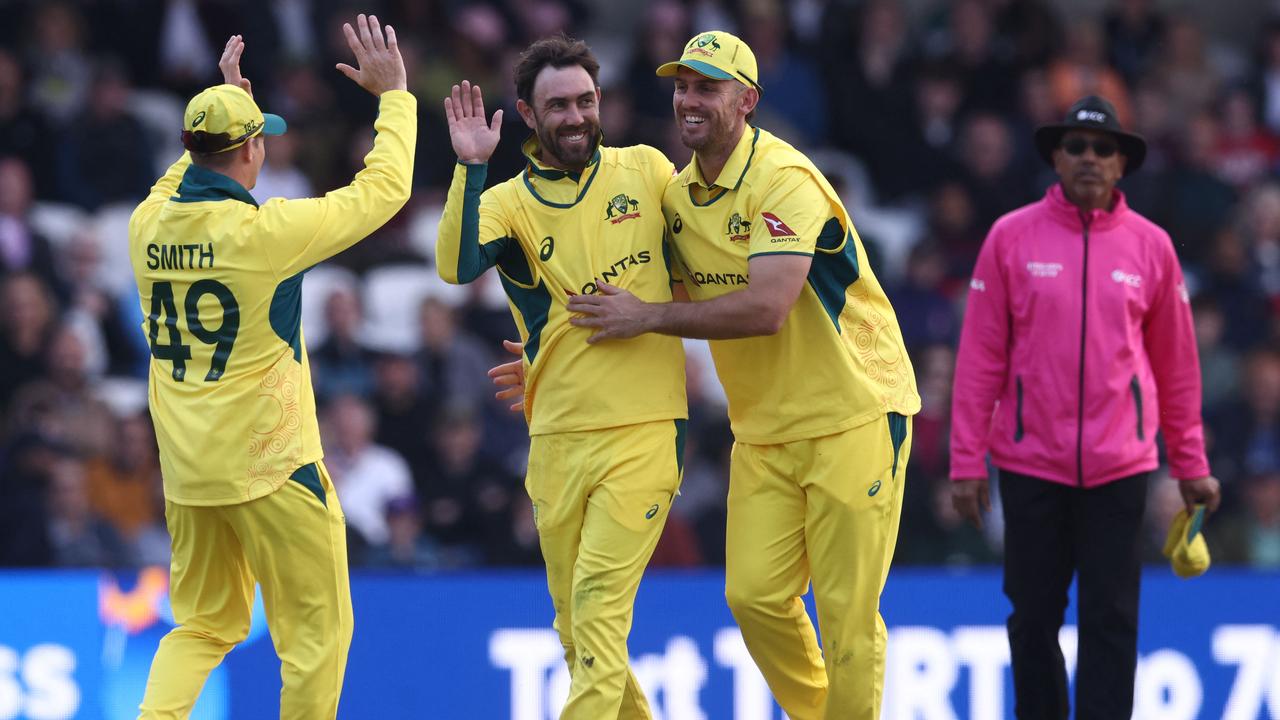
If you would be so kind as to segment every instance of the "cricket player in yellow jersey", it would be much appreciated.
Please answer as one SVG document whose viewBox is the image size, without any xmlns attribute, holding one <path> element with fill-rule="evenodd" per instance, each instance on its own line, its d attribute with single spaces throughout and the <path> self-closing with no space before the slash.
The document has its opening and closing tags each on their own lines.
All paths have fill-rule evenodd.
<svg viewBox="0 0 1280 720">
<path fill-rule="evenodd" d="M 264 159 L 264 135 L 285 132 L 283 119 L 259 111 L 238 68 L 244 40 L 233 35 L 220 61 L 226 83 L 201 92 L 186 106 L 183 139 L 188 151 L 156 184 L 130 219 L 129 247 L 151 349 L 149 401 L 160 450 L 168 528 L 172 536 L 171 603 L 177 627 L 163 638 L 154 658 L 141 707 L 141 718 L 187 718 L 209 673 L 249 631 L 255 581 L 261 585 L 269 630 L 282 664 L 281 718 L 335 718 L 353 628 L 342 511 L 323 462 L 306 352 L 300 328 L 300 296 L 304 271 L 364 238 L 391 218 L 409 197 L 417 121 L 394 31 L 362 15 L 343 28 L 359 69 L 342 64 L 338 69 L 380 99 L 374 146 L 352 184 L 316 199 L 270 200 L 259 207 L 246 190 L 254 186 Z"/>
<path fill-rule="evenodd" d="M 710 339 L 714 361 L 727 395 L 735 442 L 731 463 L 727 539 L 727 597 L 750 652 L 791 720 L 879 718 L 887 633 L 877 608 L 897 537 L 912 417 L 920 406 L 911 367 L 892 308 L 873 274 L 849 216 L 829 182 L 801 152 L 749 122 L 761 94 L 753 52 L 735 36 L 714 30 L 692 38 L 679 60 L 659 67 L 659 76 L 675 76 L 673 104 L 682 140 L 696 155 L 665 192 L 664 210 L 678 268 L 692 302 L 648 303 L 618 287 L 600 286 L 601 293 L 573 297 L 568 310 L 586 314 L 573 323 L 598 330 L 592 343 L 653 333 Z M 819 650 L 816 634 L 800 600 L 812 580 L 824 651 Z"/>
<path fill-rule="evenodd" d="M 559 35 L 533 43 L 514 68 L 518 110 L 534 134 L 523 146 L 529 162 L 520 174 L 483 192 L 488 159 L 498 144 L 501 110 L 487 123 L 479 88 L 464 81 L 445 102 L 452 142 L 459 159 L 439 229 L 436 260 L 442 277 L 452 283 L 469 283 L 496 265 L 523 342 L 527 383 L 523 401 L 531 439 L 526 488 L 531 498 L 559 633 L 571 675 L 570 693 L 560 718 L 580 720 L 650 719 L 650 709 L 628 665 L 627 641 L 638 584 L 664 526 L 681 474 L 686 405 L 683 350 L 679 338 L 653 335 L 596 346 L 586 344 L 589 331 L 571 326 L 566 305 L 571 297 L 592 294 L 606 280 L 656 303 L 672 299 L 660 199 L 675 168 L 658 150 L 643 146 L 616 148 L 600 146 L 598 64 L 586 44 Z"/>
</svg>

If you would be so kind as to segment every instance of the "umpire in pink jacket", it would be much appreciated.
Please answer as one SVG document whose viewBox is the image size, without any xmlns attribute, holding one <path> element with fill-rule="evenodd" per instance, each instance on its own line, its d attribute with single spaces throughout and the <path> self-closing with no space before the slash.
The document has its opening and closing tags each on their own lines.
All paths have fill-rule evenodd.
<svg viewBox="0 0 1280 720">
<path fill-rule="evenodd" d="M 1187 291 L 1169 234 L 1128 207 L 1115 182 L 1140 167 L 1147 151 L 1144 139 L 1121 128 L 1109 101 L 1092 95 L 1074 104 L 1061 124 L 1039 127 L 1034 136 L 1039 153 L 1060 178 L 1042 199 L 1005 215 L 993 225 L 982 247 L 970 285 L 956 367 L 951 438 L 952 499 L 959 513 L 979 526 L 989 506 L 987 454 L 998 471 L 1005 530 L 1004 589 L 1014 608 L 1007 622 L 1018 719 L 1069 717 L 1067 672 L 1058 641 L 1073 573 L 1078 575 L 1079 633 L 1075 696 L 1077 718 L 1128 719 L 1132 713 L 1137 644 L 1141 534 L 1149 473 L 1158 466 L 1156 431 L 1163 432 L 1172 473 L 1188 506 L 1202 501 L 1213 511 L 1219 502 L 1219 485 L 1207 466 L 1202 428 L 1200 373 Z"/>
</svg>

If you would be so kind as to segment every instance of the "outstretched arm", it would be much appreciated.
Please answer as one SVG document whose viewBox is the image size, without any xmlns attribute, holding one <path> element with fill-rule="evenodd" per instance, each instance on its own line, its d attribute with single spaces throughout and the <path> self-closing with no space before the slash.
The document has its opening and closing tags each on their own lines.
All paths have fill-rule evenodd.
<svg viewBox="0 0 1280 720">
<path fill-rule="evenodd" d="M 451 96 L 444 100 L 451 142 L 458 159 L 437 234 L 436 262 L 441 278 L 451 283 L 470 283 L 499 261 L 505 253 L 519 251 L 502 219 L 501 211 L 483 192 L 487 171 L 487 163 L 499 141 L 503 110 L 496 110 L 491 121 L 487 121 L 481 89 L 465 81 L 453 86 Z"/>
<path fill-rule="evenodd" d="M 316 198 L 263 203 L 256 220 L 273 241 L 264 246 L 274 268 L 281 277 L 289 277 L 341 252 L 378 229 L 401 209 L 410 195 L 417 127 L 416 100 L 406 90 L 405 70 L 393 28 L 387 26 L 385 36 L 376 16 L 357 16 L 358 31 L 346 23 L 344 33 L 359 67 L 338 63 L 339 70 L 379 99 L 379 110 L 375 126 L 374 147 L 364 159 L 365 166 L 349 185 Z"/>
</svg>

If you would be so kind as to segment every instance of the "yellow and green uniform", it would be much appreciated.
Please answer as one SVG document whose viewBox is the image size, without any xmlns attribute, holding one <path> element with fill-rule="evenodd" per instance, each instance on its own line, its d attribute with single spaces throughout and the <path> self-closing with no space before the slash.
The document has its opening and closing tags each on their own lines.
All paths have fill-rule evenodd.
<svg viewBox="0 0 1280 720">
<path fill-rule="evenodd" d="M 561 171 L 540 164 L 535 140 L 524 145 L 529 161 L 522 173 L 484 192 L 487 165 L 457 165 L 438 233 L 436 260 L 442 279 L 467 284 L 495 265 L 525 346 L 525 410 L 531 441 L 526 487 L 532 500 L 559 632 L 573 679 L 562 719 L 650 718 L 648 706 L 628 667 L 626 640 L 631 624 L 632 601 L 679 484 L 686 410 L 683 348 L 678 338 L 650 335 L 588 346 L 591 331 L 570 325 L 566 302 L 576 293 L 596 293 L 598 281 L 619 286 L 650 302 L 672 300 L 660 199 L 674 168 L 658 150 L 644 146 L 600 149 L 582 172 Z"/>
<path fill-rule="evenodd" d="M 300 325 L 302 280 L 306 270 L 361 240 L 392 217 L 408 199 L 416 134 L 416 100 L 404 90 L 382 94 L 374 147 L 352 184 L 319 198 L 255 203 L 244 187 L 225 175 L 191 164 L 186 154 L 169 169 L 131 216 L 129 248 L 151 349 L 149 401 L 159 446 L 169 525 L 173 538 L 172 601 L 179 626 L 160 644 L 144 704 L 144 717 L 179 717 L 192 707 L 207 674 L 246 630 L 254 578 L 262 585 L 270 627 L 286 671 L 281 714 L 292 718 L 334 716 L 352 627 L 342 513 L 324 467 L 307 358 Z"/>
<path fill-rule="evenodd" d="M 748 259 L 777 253 L 813 257 L 805 285 L 778 334 L 709 342 L 726 395 L 735 438 L 728 510 L 727 593 L 749 648 L 781 704 L 793 719 L 878 717 L 886 637 L 877 605 L 896 539 L 911 417 L 921 406 L 895 314 L 871 270 L 851 220 L 831 185 L 804 155 L 767 132 L 748 126 L 717 179 L 702 178 L 696 159 L 670 182 L 663 204 L 677 269 L 694 301 L 712 299 L 748 286 Z M 812 576 L 826 651 L 826 666 L 800 599 Z"/>
</svg>

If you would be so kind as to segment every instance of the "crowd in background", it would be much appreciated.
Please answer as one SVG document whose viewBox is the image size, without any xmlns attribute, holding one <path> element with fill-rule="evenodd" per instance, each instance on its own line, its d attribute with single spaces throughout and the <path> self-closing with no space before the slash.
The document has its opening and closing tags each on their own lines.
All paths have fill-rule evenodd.
<svg viewBox="0 0 1280 720">
<path fill-rule="evenodd" d="M 540 564 L 537 537 L 522 480 L 527 441 L 523 418 L 493 399 L 485 369 L 504 359 L 500 341 L 516 332 L 495 279 L 462 288 L 442 285 L 431 268 L 435 230 L 454 163 L 440 100 L 464 77 L 483 86 L 490 110 L 507 107 L 502 143 L 491 164 L 490 182 L 518 173 L 526 130 L 514 109 L 511 62 L 529 41 L 560 30 L 588 39 L 602 60 L 602 125 L 609 145 L 652 144 L 681 166 L 689 160 L 672 120 L 670 80 L 653 76 L 697 29 L 725 28 L 742 36 L 757 54 L 764 94 L 755 122 L 807 151 L 840 191 L 895 307 L 913 359 L 924 407 L 917 417 L 896 563 L 975 564 L 999 559 L 999 512 L 982 533 L 963 523 L 950 507 L 947 446 L 954 353 L 969 272 L 993 219 L 1040 196 L 1055 178 L 1035 155 L 1030 133 L 1084 94 L 1099 93 L 1114 102 L 1125 126 L 1145 135 L 1151 148 L 1144 169 L 1120 184 L 1131 205 L 1170 232 L 1187 275 L 1199 342 L 1210 462 L 1223 487 L 1223 508 L 1206 526 L 1215 562 L 1280 569 L 1280 19 L 1251 23 L 1251 37 L 1207 37 L 1198 17 L 1148 0 L 1114 0 L 1092 15 L 1043 0 L 934 0 L 905 6 L 894 0 L 654 0 L 624 11 L 590 0 L 495 0 L 491 2 L 156 0 L 0 2 L 0 297 L 0 566 L 124 566 L 168 562 L 163 497 L 154 436 L 146 410 L 148 352 L 127 252 L 127 217 L 150 185 L 182 151 L 178 139 L 185 99 L 218 80 L 217 55 L 229 34 L 245 35 L 244 71 L 262 108 L 287 118 L 289 133 L 271 139 L 255 198 L 311 196 L 348 183 L 371 144 L 375 102 L 332 67 L 349 56 L 339 28 L 356 13 L 372 11 L 396 28 L 420 114 L 414 198 L 398 216 L 366 241 L 307 274 L 303 317 L 329 469 L 347 515 L 352 565 L 424 570 Z M 722 564 L 730 432 L 705 343 L 688 342 L 690 424 L 684 482 L 653 565 L 693 566 Z M 1170 480 L 1151 484 L 1149 557 L 1158 561 L 1165 528 L 1182 501 Z"/>
</svg>

